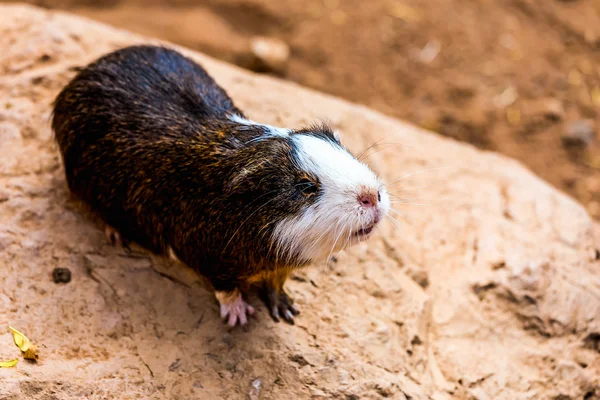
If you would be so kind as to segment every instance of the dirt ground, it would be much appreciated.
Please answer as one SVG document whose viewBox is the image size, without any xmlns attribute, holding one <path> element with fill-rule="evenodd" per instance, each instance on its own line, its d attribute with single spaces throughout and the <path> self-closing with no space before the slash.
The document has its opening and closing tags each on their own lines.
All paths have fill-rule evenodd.
<svg viewBox="0 0 600 400">
<path fill-rule="evenodd" d="M 454 138 L 519 159 L 540 176 L 582 202 L 593 217 L 600 218 L 600 144 L 590 138 L 597 128 L 600 117 L 600 2 L 580 0 L 485 0 L 478 1 L 448 0 L 306 0 L 169 0 L 112 0 L 108 1 L 76 0 L 32 0 L 34 4 L 67 10 L 140 33 L 168 40 L 243 66 L 248 66 L 249 38 L 258 35 L 279 38 L 290 46 L 291 51 L 287 69 L 279 74 L 292 81 L 363 104 Z M 586 136 L 579 143 L 568 145 L 569 134 Z"/>
</svg>

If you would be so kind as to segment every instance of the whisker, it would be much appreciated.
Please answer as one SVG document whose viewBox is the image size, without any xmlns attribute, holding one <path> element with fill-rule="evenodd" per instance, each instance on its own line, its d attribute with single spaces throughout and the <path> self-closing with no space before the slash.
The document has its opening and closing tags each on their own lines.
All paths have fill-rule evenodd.
<svg viewBox="0 0 600 400">
<path fill-rule="evenodd" d="M 436 204 L 440 203 L 443 199 L 430 199 L 418 197 L 414 197 L 404 198 L 398 197 L 391 200 L 389 201 L 392 203 L 399 203 L 401 204 L 407 202 L 411 202 L 415 201 L 418 202 L 422 202 L 425 204 Z"/>
<path fill-rule="evenodd" d="M 360 162 L 361 159 L 367 151 L 376 146 L 382 141 L 390 137 L 391 136 L 398 134 L 401 130 L 401 129 L 395 130 L 397 131 L 392 132 L 378 140 L 368 147 L 356 157 Z M 406 144 L 402 143 L 397 143 L 395 144 L 401 145 L 411 150 L 416 151 L 414 148 Z"/>
<path fill-rule="evenodd" d="M 434 204 L 426 203 L 415 203 L 396 201 L 391 201 L 390 204 L 410 205 L 419 206 L 431 206 Z"/>
<path fill-rule="evenodd" d="M 329 224 L 329 227 L 325 230 L 328 232 L 334 230 L 333 236 L 335 236 L 340 223 L 339 219 L 335 224 Z M 311 251 L 316 245 L 320 244 L 320 239 L 316 241 L 315 242 L 311 248 Z M 321 239 L 324 237 L 323 233 L 320 237 Z M 327 259 L 324 261 L 328 261 L 328 257 Z"/>
<path fill-rule="evenodd" d="M 347 225 L 342 225 L 342 229 L 336 239 L 334 243 L 333 244 L 328 256 L 327 256 L 326 260 L 329 260 L 331 256 L 332 255 L 336 245 L 343 232 L 343 228 Z"/>
<path fill-rule="evenodd" d="M 395 194 L 387 192 L 389 193 L 387 194 L 397 199 L 402 200 L 420 200 L 423 198 L 419 197 L 401 197 Z"/>
<path fill-rule="evenodd" d="M 340 251 L 346 249 L 347 246 L 351 238 L 352 232 L 350 229 L 347 229 L 348 235 Z M 349 225 L 347 224 L 343 227 L 345 228 Z M 349 220 L 349 217 L 346 219 Z"/>
<path fill-rule="evenodd" d="M 438 186 L 433 184 L 421 185 L 415 185 L 414 182 L 409 185 L 402 186 L 401 188 L 394 189 L 394 192 L 389 191 L 389 187 L 388 190 L 388 194 L 405 193 L 423 192 L 436 187 Z"/>
<path fill-rule="evenodd" d="M 435 171 L 438 170 L 452 168 L 450 167 L 446 166 L 444 167 L 440 167 L 423 170 L 418 171 L 408 174 L 405 175 L 383 185 L 385 186 L 389 186 L 397 182 L 407 178 L 413 176 L 427 172 Z"/>
<path fill-rule="evenodd" d="M 380 228 L 379 224 L 377 225 L 375 225 L 375 229 L 376 229 L 379 235 L 380 233 L 381 235 L 382 231 Z"/>
<path fill-rule="evenodd" d="M 332 228 L 337 227 L 337 224 L 334 225 L 330 224 L 328 226 L 321 234 L 313 243 L 309 249 L 309 253 L 313 253 L 312 252 L 316 246 L 318 246 L 323 238 L 330 232 Z"/>
<path fill-rule="evenodd" d="M 331 257 L 331 253 L 332 254 L 335 247 L 336 241 L 334 241 L 328 254 L 326 258 L 324 259 L 326 263 L 328 263 Z M 336 227 L 339 226 L 339 220 L 338 223 L 337 222 Z M 340 235 L 341 233 L 343 231 L 340 231 Z M 337 228 L 336 231 L 337 233 Z M 334 234 L 335 236 L 335 233 Z M 339 238 L 339 235 L 338 236 Z"/>
<path fill-rule="evenodd" d="M 386 218 L 389 218 L 390 220 L 393 224 L 398 234 L 402 233 L 401 232 L 401 229 L 399 225 L 398 221 L 397 221 L 392 217 L 388 215 L 386 215 Z"/>
<path fill-rule="evenodd" d="M 379 152 L 384 150 L 393 145 L 404 146 L 406 146 L 401 143 L 380 143 L 378 144 L 370 147 L 372 148 L 381 146 L 385 146 L 379 148 L 373 152 L 367 155 L 368 154 L 363 155 L 359 158 L 358 159 L 359 161 L 364 160 Z M 410 149 L 413 150 L 415 149 Z"/>
<path fill-rule="evenodd" d="M 245 223 L 256 213 L 273 201 L 278 199 L 281 196 L 277 196 L 272 199 L 266 202 L 261 206 L 249 215 L 240 225 L 229 240 L 226 245 L 223 249 L 223 253 L 225 251 L 235 236 L 240 230 Z"/>
<path fill-rule="evenodd" d="M 392 211 L 399 215 L 402 218 L 408 223 L 409 223 L 412 227 L 413 223 L 412 219 L 405 214 L 400 212 L 399 211 L 392 208 L 390 208 L 390 211 Z M 392 218 L 394 217 L 389 216 Z"/>
<path fill-rule="evenodd" d="M 377 145 L 382 141 L 394 134 L 392 133 L 389 134 L 378 140 L 368 147 L 356 157 L 356 158 L 360 161 L 364 154 L 369 150 Z"/>
</svg>

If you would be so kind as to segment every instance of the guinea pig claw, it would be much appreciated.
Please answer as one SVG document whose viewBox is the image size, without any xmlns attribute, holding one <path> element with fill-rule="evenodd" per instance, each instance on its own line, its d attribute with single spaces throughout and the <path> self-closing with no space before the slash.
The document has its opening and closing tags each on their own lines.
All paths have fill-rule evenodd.
<svg viewBox="0 0 600 400">
<path fill-rule="evenodd" d="M 294 326 L 294 317 L 300 314 L 299 310 L 293 306 L 293 301 L 282 289 L 278 291 L 273 288 L 265 286 L 263 298 L 269 310 L 271 316 L 274 321 L 279 323 L 281 319 Z"/>
<path fill-rule="evenodd" d="M 225 317 L 222 318 L 227 319 L 227 324 L 231 327 L 235 327 L 238 323 L 242 326 L 246 325 L 248 321 L 248 315 L 252 315 L 256 312 L 253 307 L 244 302 L 244 306 L 231 309 L 225 312 Z M 221 313 L 223 316 L 223 311 Z"/>
<path fill-rule="evenodd" d="M 279 300 L 279 308 L 280 312 L 283 316 L 284 320 L 293 326 L 295 324 L 294 320 L 294 316 L 296 316 L 300 314 L 299 310 L 292 304 L 292 299 L 285 293 L 281 293 Z"/>
<path fill-rule="evenodd" d="M 228 295 L 217 294 L 217 297 L 220 303 L 220 313 L 221 317 L 231 328 L 238 324 L 242 326 L 246 325 L 248 321 L 248 315 L 252 315 L 255 313 L 255 309 L 245 301 L 243 299 L 239 291 L 235 291 L 232 295 L 226 296 Z"/>
<path fill-rule="evenodd" d="M 274 305 L 271 309 L 271 310 L 270 314 L 273 320 L 278 323 L 280 322 L 280 318 L 279 311 L 277 305 Z"/>
<path fill-rule="evenodd" d="M 289 306 L 288 304 L 289 311 L 295 316 L 299 315 L 300 313 L 300 311 L 294 306 L 290 304 Z"/>
<path fill-rule="evenodd" d="M 293 317 L 293 315 L 291 311 L 286 309 L 283 313 L 284 318 L 286 321 L 287 322 L 293 325 L 295 324 Z"/>
</svg>

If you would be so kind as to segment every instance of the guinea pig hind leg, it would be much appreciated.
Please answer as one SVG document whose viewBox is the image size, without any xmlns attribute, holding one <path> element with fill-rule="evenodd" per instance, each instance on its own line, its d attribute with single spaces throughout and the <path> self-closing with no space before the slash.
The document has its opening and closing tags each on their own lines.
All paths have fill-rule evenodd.
<svg viewBox="0 0 600 400">
<path fill-rule="evenodd" d="M 236 288 L 231 291 L 216 291 L 215 295 L 220 305 L 220 314 L 222 319 L 226 319 L 229 326 L 233 327 L 239 322 L 240 325 L 246 325 L 247 321 L 247 315 L 252 315 L 255 313 L 255 309 L 244 300 L 239 289 Z"/>
<path fill-rule="evenodd" d="M 293 304 L 293 299 L 284 291 L 284 284 L 290 272 L 285 271 L 267 277 L 264 282 L 262 290 L 262 296 L 271 316 L 275 322 L 279 322 L 281 317 L 290 324 L 294 325 L 294 316 L 299 315 L 299 311 Z"/>
</svg>

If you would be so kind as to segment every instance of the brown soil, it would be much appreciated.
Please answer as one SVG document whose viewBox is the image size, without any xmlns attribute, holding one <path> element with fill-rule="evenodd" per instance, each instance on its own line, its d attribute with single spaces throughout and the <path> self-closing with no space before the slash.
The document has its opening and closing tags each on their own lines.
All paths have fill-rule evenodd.
<svg viewBox="0 0 600 400">
<path fill-rule="evenodd" d="M 494 150 L 521 160 L 540 176 L 582 202 L 593 216 L 600 218 L 600 147 L 597 142 L 579 148 L 565 147 L 561 138 L 571 123 L 581 119 L 600 121 L 600 2 L 579 0 L 489 0 L 474 2 L 455 0 L 372 0 L 367 2 L 359 0 L 216 0 L 201 2 L 190 0 L 153 1 L 137 0 L 35 0 L 29 2 L 53 8 L 62 8 L 134 31 L 168 40 L 243 66 L 247 65 L 248 39 L 256 35 L 276 37 L 290 44 L 291 55 L 285 78 L 374 108 L 457 139 L 470 142 L 481 148 Z"/>
</svg>

